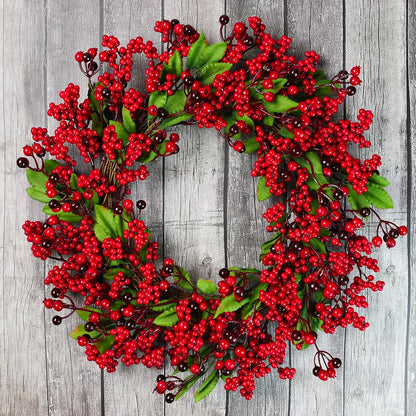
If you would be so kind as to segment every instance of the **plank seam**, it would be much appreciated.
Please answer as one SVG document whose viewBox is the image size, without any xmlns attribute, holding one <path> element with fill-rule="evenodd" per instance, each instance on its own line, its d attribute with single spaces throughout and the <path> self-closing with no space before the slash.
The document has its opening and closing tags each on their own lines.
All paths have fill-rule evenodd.
<svg viewBox="0 0 416 416">
<path fill-rule="evenodd" d="M 409 70 L 409 1 L 406 0 L 406 16 L 405 20 L 406 40 L 406 103 L 407 117 L 406 124 L 407 156 L 407 175 L 407 225 L 409 232 L 411 229 L 411 215 L 410 215 L 412 207 L 412 166 L 411 125 L 410 89 Z M 407 311 L 406 336 L 405 355 L 404 388 L 404 412 L 405 416 L 408 414 L 408 399 L 407 395 L 408 389 L 408 369 L 409 351 L 410 329 L 411 307 L 412 272 L 411 255 L 411 241 L 409 236 L 407 240 L 408 276 L 408 288 Z"/>
</svg>

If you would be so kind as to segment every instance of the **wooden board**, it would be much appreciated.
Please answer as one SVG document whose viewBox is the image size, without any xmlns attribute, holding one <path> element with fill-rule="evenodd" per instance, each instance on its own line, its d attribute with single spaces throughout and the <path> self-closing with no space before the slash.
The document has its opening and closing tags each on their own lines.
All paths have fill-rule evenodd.
<svg viewBox="0 0 416 416">
<path fill-rule="evenodd" d="M 0 271 L 2 278 L 0 324 L 0 415 L 193 415 L 239 416 L 302 415 L 413 415 L 416 404 L 416 326 L 415 289 L 410 278 L 416 274 L 414 262 L 416 194 L 414 190 L 416 81 L 415 37 L 416 11 L 415 1 L 324 1 L 216 0 L 209 2 L 186 0 L 161 0 L 151 3 L 128 0 L 94 0 L 52 1 L 6 0 L 0 3 L 0 20 L 2 27 L 0 85 L 2 95 L 0 117 L 0 148 L 2 155 L 0 193 L 3 197 L 0 207 Z M 119 369 L 114 374 L 103 374 L 94 363 L 86 362 L 82 349 L 67 335 L 78 323 L 76 318 L 66 320 L 57 328 L 50 323 L 54 312 L 43 310 L 42 299 L 50 293 L 43 285 L 44 275 L 52 263 L 45 264 L 31 256 L 21 225 L 26 218 L 40 219 L 40 204 L 15 193 L 27 187 L 25 176 L 14 166 L 24 144 L 30 141 L 30 127 L 45 125 L 52 131 L 56 124 L 46 118 L 47 103 L 58 100 L 58 93 L 70 81 L 87 85 L 73 58 L 75 52 L 99 45 L 102 33 L 114 34 L 123 43 L 139 35 L 160 45 L 160 36 L 152 31 L 156 20 L 177 18 L 204 31 L 209 42 L 219 41 L 218 18 L 225 11 L 233 22 L 255 15 L 261 16 L 273 35 L 285 33 L 293 38 L 293 48 L 298 56 L 308 49 L 315 49 L 322 57 L 322 66 L 329 74 L 361 64 L 364 84 L 344 109 L 350 118 L 362 107 L 374 110 L 375 121 L 368 135 L 375 146 L 359 155 L 380 154 L 385 162 L 380 172 L 391 180 L 390 192 L 395 202 L 395 209 L 383 213 L 384 219 L 409 226 L 410 238 L 398 240 L 397 249 L 379 249 L 380 278 L 387 282 L 383 293 L 368 293 L 370 308 L 364 313 L 371 324 L 365 333 L 350 329 L 320 339 L 319 346 L 343 359 L 343 366 L 336 379 L 323 383 L 311 376 L 314 350 L 300 352 L 290 349 L 288 364 L 296 367 L 297 373 L 292 382 L 282 381 L 275 374 L 258 381 L 253 401 L 247 402 L 237 393 L 228 394 L 220 386 L 204 401 L 193 404 L 195 388 L 174 405 L 164 404 L 163 397 L 152 393 L 157 374 L 173 372 L 168 364 L 164 370 L 150 371 L 141 367 Z M 149 179 L 133 188 L 133 200 L 144 199 L 148 203 L 143 215 L 157 241 L 164 242 L 160 255 L 173 257 L 190 272 L 192 277 L 217 279 L 218 270 L 225 265 L 257 266 L 259 245 L 267 238 L 261 216 L 268 203 L 258 203 L 255 198 L 256 181 L 249 173 L 255 157 L 237 154 L 215 132 L 185 126 L 180 131 L 180 153 L 151 165 Z M 133 86 L 143 88 L 144 60 L 137 59 L 133 73 L 140 79 Z M 373 216 L 367 234 L 373 233 L 378 223 Z"/>
</svg>

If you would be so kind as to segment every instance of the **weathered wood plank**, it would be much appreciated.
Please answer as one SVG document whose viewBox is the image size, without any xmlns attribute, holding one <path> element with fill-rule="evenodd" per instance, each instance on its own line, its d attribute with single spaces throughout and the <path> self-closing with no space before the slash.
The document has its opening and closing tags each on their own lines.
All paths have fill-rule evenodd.
<svg viewBox="0 0 416 416">
<path fill-rule="evenodd" d="M 306 50 L 315 50 L 321 57 L 319 68 L 323 70 L 330 78 L 343 68 L 343 29 L 342 0 L 331 2 L 330 8 L 327 1 L 301 0 L 288 3 L 287 20 L 288 35 L 293 41 L 292 45 L 295 55 L 300 59 Z M 297 415 L 307 414 L 342 415 L 343 407 L 343 367 L 338 372 L 337 377 L 324 383 L 312 375 L 313 359 L 316 352 L 315 346 L 303 351 L 299 351 L 291 347 L 291 363 L 297 372 L 291 384 L 291 394 L 290 413 Z M 318 333 L 318 345 L 320 349 L 327 351 L 337 357 L 343 357 L 344 330 L 339 329 L 336 334 L 328 335 L 322 332 Z"/>
<path fill-rule="evenodd" d="M 240 155 L 228 147 L 228 172 L 225 187 L 227 194 L 227 262 L 229 266 L 244 267 L 256 267 L 262 269 L 259 259 L 260 248 L 263 242 L 270 238 L 265 229 L 267 225 L 261 214 L 270 206 L 270 201 L 259 203 L 256 197 L 256 189 L 258 180 L 251 177 L 250 172 L 256 159 L 255 156 Z M 234 393 L 230 392 L 228 399 L 228 415 L 282 415 L 287 413 L 289 401 L 289 382 L 281 381 L 275 371 L 262 379 L 256 380 L 256 388 L 252 400 L 246 401 L 238 392 Z M 241 1 L 227 1 L 227 8 L 226 12 L 230 18 L 228 33 L 232 30 L 233 24 L 238 21 L 245 20 L 250 16 L 259 16 L 265 24 L 268 32 L 277 37 L 284 34 L 284 1 L 272 2 L 265 0 L 260 2 L 254 1 L 246 2 L 245 7 L 241 8 Z"/>
<path fill-rule="evenodd" d="M 106 415 L 134 414 L 146 416 L 163 414 L 164 404 L 163 396 L 152 393 L 156 383 L 156 376 L 162 372 L 156 369 L 149 370 L 141 365 L 128 368 L 121 362 L 116 372 L 111 374 L 105 374 L 104 381 L 104 407 Z M 153 31 L 154 23 L 162 17 L 162 1 L 152 3 L 151 8 L 147 3 L 124 1 L 106 1 L 104 9 L 104 34 L 111 34 L 118 37 L 122 45 L 126 45 L 130 39 L 139 36 L 146 40 L 151 40 L 158 48 L 161 42 L 159 34 Z M 152 233 L 153 239 L 161 244 L 163 240 L 163 207 L 162 160 L 157 160 L 149 165 L 150 176 L 146 181 L 135 184 L 131 196 L 134 201 L 142 199 L 148 203 L 143 213 L 143 218 Z M 143 56 L 137 56 L 134 60 L 131 87 L 136 88 L 142 91 L 144 86 L 144 71 L 147 65 L 147 59 Z M 115 400 L 118 396 L 121 400 Z"/>
<path fill-rule="evenodd" d="M 371 108 L 375 115 L 375 122 L 369 133 L 375 146 L 364 152 L 360 152 L 362 156 L 370 156 L 374 153 L 381 154 L 384 163 L 380 170 L 382 175 L 388 177 L 392 184 L 388 189 L 395 203 L 395 210 L 382 213 L 383 217 L 400 225 L 406 222 L 407 194 L 406 117 L 406 77 L 405 34 L 406 2 L 400 1 L 393 4 L 387 1 L 375 2 L 352 1 L 348 3 L 346 18 L 346 60 L 348 68 L 360 63 L 362 70 L 363 86 L 353 100 L 353 105 L 348 105 L 349 117 L 356 116 L 360 107 Z M 377 251 L 381 279 L 387 281 L 383 294 L 369 294 L 368 301 L 370 306 L 365 315 L 371 324 L 364 334 L 348 330 L 346 344 L 345 385 L 345 415 L 356 414 L 379 414 L 404 415 L 404 386 L 405 362 L 408 274 L 406 239 L 398 239 L 396 248 L 390 251 L 384 247 Z"/>
<path fill-rule="evenodd" d="M 87 361 L 84 353 L 84 349 L 78 346 L 76 341 L 69 337 L 69 333 L 82 322 L 76 315 L 64 320 L 59 327 L 54 327 L 51 322 L 54 313 L 46 310 L 46 351 L 49 394 L 48 395 L 50 415 L 101 415 L 101 371 L 95 363 Z M 76 52 L 80 50 L 84 51 L 90 47 L 97 46 L 99 40 L 100 18 L 99 2 L 91 2 L 87 0 L 68 1 L 47 1 L 46 18 L 47 29 L 46 60 L 47 102 L 60 102 L 59 91 L 63 90 L 70 82 L 80 85 L 80 101 L 85 99 L 87 91 L 87 79 L 78 69 L 78 65 L 73 58 Z M 48 131 L 53 132 L 57 125 L 57 121 L 48 118 Z M 48 269 L 53 266 L 52 262 L 47 262 Z M 49 296 L 50 290 L 46 288 L 46 296 Z M 78 304 L 82 304 L 82 300 L 78 298 Z M 79 162 L 80 168 L 84 162 Z"/>
<path fill-rule="evenodd" d="M 224 144 L 214 130 L 200 130 L 195 126 L 178 130 L 181 137 L 179 144 L 180 152 L 176 155 L 165 159 L 165 180 L 164 184 L 165 212 L 164 222 L 165 226 L 165 255 L 170 256 L 179 264 L 189 271 L 194 280 L 201 278 L 215 279 L 217 271 L 225 265 L 224 248 L 223 194 L 224 172 Z M 220 0 L 205 2 L 198 2 L 186 0 L 164 1 L 164 18 L 169 19 L 178 18 L 181 22 L 192 25 L 200 31 L 203 29 L 208 41 L 215 42 L 219 40 L 217 19 L 224 11 L 224 2 Z M 191 414 L 218 415 L 225 415 L 225 392 L 219 384 L 208 399 L 193 405 L 193 390 L 189 391 L 179 402 L 166 406 L 165 415 Z M 171 373 L 172 369 L 167 365 L 166 372 Z"/>
<path fill-rule="evenodd" d="M 2 30 L 2 42 L 0 43 L 2 66 L 0 77 L 0 87 L 2 94 L 2 108 L 0 116 L 0 149 L 2 155 L 0 189 L 1 198 L 0 211 L 0 272 L 2 283 L 0 287 L 1 308 L 0 313 L 0 414 L 5 415 L 27 414 L 29 409 L 36 409 L 37 414 L 47 414 L 47 382 L 45 372 L 45 346 L 43 316 L 43 280 L 44 264 L 32 256 L 21 226 L 24 222 L 39 205 L 35 202 L 26 200 L 24 204 L 19 204 L 19 198 L 25 194 L 24 190 L 28 187 L 24 172 L 16 168 L 16 159 L 21 156 L 23 146 L 30 141 L 30 129 L 33 124 L 41 123 L 44 119 L 43 107 L 44 93 L 43 60 L 44 52 L 44 18 L 43 9 L 28 1 L 14 0 L 1 2 L 0 11 Z"/>
<path fill-rule="evenodd" d="M 415 219 L 416 205 L 416 187 L 414 171 L 416 164 L 416 1 L 408 1 L 407 20 L 407 55 L 408 99 L 407 103 L 408 107 L 407 134 L 407 154 L 411 157 L 411 162 L 408 168 L 408 196 L 407 194 L 408 206 L 407 219 L 409 231 L 408 249 L 407 254 L 410 267 L 408 275 L 409 289 L 409 300 L 407 322 L 407 336 L 408 338 L 406 356 L 407 360 L 406 365 L 406 371 L 404 379 L 405 384 L 404 388 L 407 395 L 405 412 L 410 416 L 416 407 L 416 309 L 415 305 L 416 293 L 416 284 L 412 283 L 412 279 L 416 274 L 416 265 L 414 261 L 414 255 L 416 248 L 416 223 Z"/>
</svg>

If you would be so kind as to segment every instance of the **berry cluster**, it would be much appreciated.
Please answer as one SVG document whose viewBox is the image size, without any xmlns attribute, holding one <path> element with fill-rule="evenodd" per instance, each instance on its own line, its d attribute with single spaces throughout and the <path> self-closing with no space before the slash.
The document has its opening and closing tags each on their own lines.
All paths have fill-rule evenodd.
<svg viewBox="0 0 416 416">
<path fill-rule="evenodd" d="M 35 257 L 59 261 L 46 275 L 44 284 L 52 286 L 51 297 L 44 300 L 45 308 L 68 314 L 51 318 L 55 325 L 76 312 L 85 323 L 75 328 L 71 335 L 84 348 L 87 358 L 112 373 L 120 362 L 128 366 L 135 364 L 161 369 L 167 359 L 175 369 L 173 375 L 159 375 L 155 389 L 169 403 L 183 395 L 200 377 L 207 376 L 194 398 L 202 400 L 222 377 L 225 389 L 252 399 L 256 380 L 276 369 L 281 379 L 292 379 L 296 371 L 285 364 L 286 349 L 291 342 L 300 350 L 313 344 L 317 349 L 312 373 L 323 380 L 334 377 L 342 361 L 317 347 L 318 330 L 333 334 L 336 328 L 352 325 L 362 331 L 369 325 L 356 309 L 368 307 L 364 290 L 381 291 L 385 283 L 374 279 L 379 268 L 372 249 L 385 243 L 388 248 L 395 247 L 397 237 L 407 235 L 407 228 L 382 219 L 373 208 L 392 208 L 392 202 L 384 188 L 390 184 L 378 172 L 382 159 L 376 154 L 362 161 L 351 153 L 351 145 L 368 148 L 371 143 L 363 136 L 372 123 L 373 113 L 361 108 L 356 121 L 333 118 L 346 98 L 354 95 L 360 82 L 358 65 L 327 80 L 317 68 L 319 54 L 309 50 L 300 61 L 288 53 L 292 41 L 289 37 L 273 38 L 258 16 L 236 24 L 224 35 L 229 19 L 225 14 L 219 18 L 222 42 L 208 46 L 204 34 L 176 20 L 156 22 L 155 31 L 161 33 L 165 51 L 160 54 L 151 42 L 138 37 L 123 47 L 115 36 L 103 36 L 101 53 L 95 47 L 74 56 L 88 80 L 89 97 L 79 103 L 79 87 L 71 83 L 60 95 L 63 103 L 51 104 L 47 114 L 60 122 L 53 135 L 43 128 L 32 128 L 33 144 L 25 146 L 16 165 L 27 170 L 29 196 L 45 204 L 46 221 L 26 221 L 23 228 Z M 271 238 L 261 246 L 261 268 L 223 268 L 218 272 L 219 282 L 191 279 L 188 273 L 171 259 L 158 260 L 158 246 L 140 215 L 147 202 L 131 198 L 131 184 L 148 177 L 147 163 L 179 152 L 179 134 L 166 130 L 177 124 L 196 124 L 200 128 L 214 128 L 236 152 L 257 154 L 251 175 L 259 178 L 257 193 L 259 200 L 275 197 L 263 215 Z M 148 61 L 145 92 L 129 87 L 134 54 L 143 54 Z M 359 233 L 370 216 L 378 221 L 376 235 L 369 239 Z M 70 145 L 74 144 L 84 165 L 80 174 Z M 76 304 L 73 294 L 80 294 L 84 303 Z M 245 59 L 247 50 L 257 51 Z"/>
</svg>

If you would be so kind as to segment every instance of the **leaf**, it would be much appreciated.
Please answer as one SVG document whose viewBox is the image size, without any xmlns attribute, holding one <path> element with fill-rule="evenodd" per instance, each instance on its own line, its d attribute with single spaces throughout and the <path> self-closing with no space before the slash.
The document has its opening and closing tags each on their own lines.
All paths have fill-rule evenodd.
<svg viewBox="0 0 416 416">
<path fill-rule="evenodd" d="M 273 117 L 269 116 L 265 116 L 262 121 L 265 125 L 269 126 L 273 126 L 275 119 Z"/>
<path fill-rule="evenodd" d="M 374 207 L 382 209 L 394 208 L 393 202 L 389 195 L 385 190 L 370 183 L 367 184 L 368 191 L 363 194 L 365 197 Z"/>
<path fill-rule="evenodd" d="M 348 199 L 350 205 L 353 210 L 360 210 L 363 208 L 368 208 L 370 204 L 366 197 L 363 195 L 358 194 L 352 187 L 352 186 L 348 184 L 347 186 L 349 190 Z"/>
<path fill-rule="evenodd" d="M 294 138 L 294 134 L 285 128 L 283 126 L 279 131 L 279 133 L 282 137 L 292 139 Z"/>
<path fill-rule="evenodd" d="M 157 305 L 159 304 L 152 305 L 148 304 L 147 306 L 151 309 L 156 312 L 160 312 L 165 311 L 171 309 L 172 309 L 172 303 L 165 303 L 167 304 Z"/>
<path fill-rule="evenodd" d="M 97 338 L 102 335 L 101 334 L 101 333 L 97 331 L 92 331 L 90 332 L 86 331 L 84 325 L 78 325 L 70 334 L 71 337 L 76 340 L 80 337 L 84 335 L 88 335 L 93 339 Z"/>
<path fill-rule="evenodd" d="M 260 283 L 254 290 L 249 300 L 249 301 L 244 307 L 241 313 L 242 320 L 243 319 L 247 319 L 253 312 L 254 305 L 259 298 L 261 290 L 267 290 L 267 289 L 269 285 L 266 283 Z M 261 303 L 262 302 L 257 302 L 256 309 L 256 310 L 260 307 Z"/>
<path fill-rule="evenodd" d="M 266 186 L 266 178 L 263 176 L 262 176 L 259 181 L 257 187 L 257 197 L 259 201 L 263 201 L 267 199 L 271 196 L 270 189 L 270 188 Z"/>
<path fill-rule="evenodd" d="M 260 271 L 258 269 L 254 268 L 245 268 L 229 267 L 229 270 L 232 271 L 239 271 L 243 273 L 252 274 L 260 275 Z"/>
<path fill-rule="evenodd" d="M 88 93 L 88 97 L 90 101 L 90 106 L 94 111 L 95 113 L 100 114 L 100 109 L 98 100 L 95 97 L 95 93 L 94 95 L 95 89 L 98 84 L 97 83 L 94 87 L 94 89 L 89 88 Z"/>
<path fill-rule="evenodd" d="M 325 243 L 318 238 L 314 238 L 310 240 L 309 243 L 319 254 L 327 254 L 326 246 Z"/>
<path fill-rule="evenodd" d="M 112 335 L 107 335 L 104 339 L 99 341 L 94 344 L 98 350 L 101 354 L 105 352 L 106 351 L 110 350 L 112 346 L 115 342 L 115 337 Z"/>
<path fill-rule="evenodd" d="M 285 96 L 281 95 L 276 95 L 274 101 L 272 102 L 267 102 L 263 100 L 263 104 L 266 109 L 269 113 L 284 113 L 291 109 L 297 109 L 298 105 L 298 103 Z"/>
<path fill-rule="evenodd" d="M 31 198 L 40 202 L 47 203 L 51 200 L 46 194 L 44 190 L 37 187 L 31 187 L 26 190 L 28 194 Z"/>
<path fill-rule="evenodd" d="M 61 220 L 66 221 L 70 223 L 79 222 L 81 221 L 83 217 L 75 214 L 71 212 L 65 212 L 61 210 L 57 212 L 53 212 L 49 206 L 45 205 L 42 210 L 45 214 L 49 216 L 53 216 L 55 215 Z"/>
<path fill-rule="evenodd" d="M 183 121 L 188 120 L 194 116 L 192 114 L 182 113 L 184 114 L 180 114 L 173 116 L 169 116 L 161 122 L 159 126 L 157 127 L 160 129 L 165 129 L 170 126 L 179 124 Z"/>
<path fill-rule="evenodd" d="M 230 63 L 222 63 L 216 62 L 218 63 L 212 63 L 205 66 L 201 69 L 200 74 L 198 78 L 200 82 L 204 85 L 212 84 L 216 76 L 217 75 L 221 74 L 226 71 L 228 71 L 232 68 L 232 64 Z"/>
<path fill-rule="evenodd" d="M 235 311 L 239 309 L 246 304 L 249 300 L 249 298 L 244 298 L 239 302 L 236 300 L 234 294 L 232 294 L 228 296 L 224 298 L 223 298 L 215 314 L 214 319 L 218 317 L 221 314 L 227 312 L 231 312 Z"/>
<path fill-rule="evenodd" d="M 187 57 L 186 67 L 189 69 L 194 69 L 192 68 L 198 67 L 198 61 L 203 52 L 207 47 L 207 43 L 203 32 L 202 30 L 197 41 L 192 44 L 189 50 Z"/>
<path fill-rule="evenodd" d="M 189 290 L 193 290 L 193 288 L 190 282 L 191 282 L 189 273 L 182 268 L 183 267 L 175 266 L 178 271 L 177 273 L 175 269 L 175 272 L 173 276 L 176 283 L 176 284 L 184 289 Z M 178 278 L 182 277 L 180 280 Z"/>
<path fill-rule="evenodd" d="M 161 79 L 162 81 L 166 80 L 166 74 L 174 74 L 176 77 L 176 79 L 180 79 L 182 71 L 182 59 L 180 53 L 176 50 L 170 58 L 168 64 L 164 63 L 163 66 L 161 73 Z"/>
<path fill-rule="evenodd" d="M 133 119 L 132 119 L 130 111 L 125 107 L 123 105 L 122 111 L 123 125 L 127 132 L 130 133 L 135 133 L 136 131 L 136 127 Z"/>
<path fill-rule="evenodd" d="M 177 400 L 185 394 L 202 376 L 204 374 L 202 373 L 194 377 L 192 379 L 193 375 L 190 376 L 186 379 L 185 380 L 185 384 L 181 391 L 175 396 L 175 401 Z M 186 380 L 190 379 L 190 381 L 186 381 Z"/>
<path fill-rule="evenodd" d="M 172 95 L 168 97 L 164 106 L 162 107 L 170 114 L 174 114 L 184 110 L 186 100 L 186 96 L 184 90 L 176 90 Z"/>
<path fill-rule="evenodd" d="M 315 174 L 323 175 L 323 170 L 321 161 L 318 155 L 314 152 L 308 152 L 303 155 L 303 156 L 298 158 L 294 158 L 295 161 L 301 166 L 306 168 L 311 175 L 312 173 L 311 165 L 312 165 L 313 171 Z M 309 161 L 309 162 L 305 160 L 306 157 Z"/>
<path fill-rule="evenodd" d="M 214 369 L 210 374 L 203 384 L 198 390 L 195 394 L 195 395 L 194 399 L 196 403 L 203 399 L 210 394 L 215 387 L 218 382 L 219 378 L 219 374 L 218 370 Z"/>
<path fill-rule="evenodd" d="M 76 311 L 80 318 L 85 321 L 88 322 L 89 320 L 89 318 L 92 312 L 96 312 L 101 314 L 101 310 L 92 307 L 88 307 L 83 309 L 88 309 L 86 310 L 78 310 Z"/>
<path fill-rule="evenodd" d="M 158 108 L 162 108 L 165 104 L 167 100 L 167 92 L 155 91 L 154 92 L 150 94 L 149 99 L 148 106 L 154 105 Z"/>
<path fill-rule="evenodd" d="M 326 177 L 324 175 L 320 174 L 316 174 L 315 176 L 318 183 L 316 182 L 312 176 L 310 176 L 306 183 L 308 186 L 310 190 L 314 190 L 317 191 L 320 187 L 321 186 L 328 183 L 328 181 Z M 328 189 L 325 189 L 326 193 L 328 192 Z"/>
<path fill-rule="evenodd" d="M 380 176 L 374 172 L 373 175 L 368 179 L 369 181 L 370 182 L 375 185 L 383 188 L 389 186 L 390 184 L 390 182 L 388 180 L 381 176 Z"/>
<path fill-rule="evenodd" d="M 100 116 L 96 113 L 92 113 L 91 117 L 92 119 L 92 128 L 96 133 L 98 137 L 101 137 L 103 134 L 104 126 L 100 119 Z"/>
<path fill-rule="evenodd" d="M 132 271 L 122 267 L 118 267 L 110 269 L 102 275 L 106 279 L 110 280 L 114 279 L 115 275 L 119 273 L 119 272 L 123 272 L 125 276 L 131 276 L 132 272 Z"/>
<path fill-rule="evenodd" d="M 108 123 L 116 128 L 115 129 L 115 130 L 118 137 L 120 139 L 123 141 L 123 144 L 127 144 L 128 142 L 129 134 L 125 127 L 119 122 L 112 120 Z"/>
<path fill-rule="evenodd" d="M 197 58 L 200 58 L 198 67 L 201 68 L 206 65 L 213 63 L 219 63 L 225 55 L 227 48 L 227 42 L 216 43 L 211 45 L 204 48 L 200 57 Z"/>
<path fill-rule="evenodd" d="M 156 317 L 153 322 L 155 325 L 162 326 L 171 327 L 180 321 L 179 320 L 176 310 L 176 306 L 174 306 L 167 310 L 166 310 Z"/>
<path fill-rule="evenodd" d="M 274 236 L 264 243 L 263 243 L 261 247 L 260 260 L 267 254 L 270 252 L 271 247 L 275 245 L 276 241 L 277 241 L 281 234 L 279 233 L 278 233 L 274 235 Z"/>
<path fill-rule="evenodd" d="M 200 279 L 197 282 L 197 286 L 200 290 L 203 293 L 208 294 L 212 294 L 216 293 L 217 289 L 217 287 L 215 283 L 210 280 Z"/>
<path fill-rule="evenodd" d="M 45 189 L 45 193 L 46 191 L 46 184 L 48 180 L 48 176 L 44 174 L 44 173 L 40 171 L 36 171 L 29 169 L 26 170 L 26 175 L 29 182 L 33 187 L 40 189 Z"/>
<path fill-rule="evenodd" d="M 114 238 L 119 237 L 123 238 L 123 233 L 126 228 L 127 230 L 127 222 L 119 215 L 115 215 L 110 209 L 105 207 L 101 205 L 95 205 L 96 220 L 96 224 L 94 226 L 94 232 L 99 241 L 102 242 L 106 238 L 110 237 Z"/>
<path fill-rule="evenodd" d="M 51 170 L 53 170 L 60 165 L 57 161 L 53 160 L 45 160 L 45 170 L 48 175 L 53 171 Z"/>
</svg>

